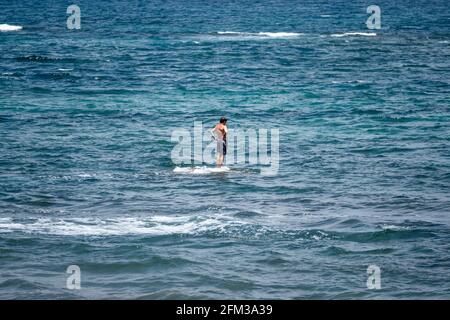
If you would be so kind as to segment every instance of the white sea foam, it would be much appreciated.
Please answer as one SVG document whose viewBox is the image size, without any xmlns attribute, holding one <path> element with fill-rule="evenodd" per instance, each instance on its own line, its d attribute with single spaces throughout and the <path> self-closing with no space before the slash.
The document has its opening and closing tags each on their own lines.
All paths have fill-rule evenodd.
<svg viewBox="0 0 450 320">
<path fill-rule="evenodd" d="M 287 32 L 260 32 L 259 35 L 266 36 L 272 38 L 282 38 L 297 37 L 303 34 L 299 33 Z"/>
<path fill-rule="evenodd" d="M 0 32 L 17 31 L 19 31 L 23 29 L 23 27 L 21 26 L 17 26 L 5 24 L 0 24 Z"/>
<path fill-rule="evenodd" d="M 410 230 L 410 227 L 406 226 L 390 225 L 388 225 L 384 224 L 386 225 L 381 225 L 381 228 L 384 230 L 391 230 L 395 231 L 402 230 Z"/>
<path fill-rule="evenodd" d="M 225 31 L 221 31 L 217 32 L 218 34 L 223 35 L 237 35 L 242 34 L 241 32 Z"/>
<path fill-rule="evenodd" d="M 331 83 L 333 84 L 337 84 L 350 83 L 348 84 L 357 83 L 368 83 L 368 81 L 364 80 L 354 80 L 342 81 L 338 81 L 332 80 Z"/>
<path fill-rule="evenodd" d="M 372 32 L 346 32 L 348 33 L 336 34 L 331 34 L 331 37 L 339 37 L 356 36 L 365 36 L 370 37 L 377 36 L 377 34 Z"/>
<path fill-rule="evenodd" d="M 261 39 L 268 38 L 294 38 L 303 35 L 302 33 L 288 32 L 260 32 L 256 33 L 246 32 L 224 31 L 220 31 L 216 34 L 235 38 L 249 39 L 247 38 L 257 38 Z"/>
<path fill-rule="evenodd" d="M 224 166 L 220 168 L 212 167 L 214 168 L 204 166 L 202 167 L 197 166 L 193 168 L 189 167 L 181 168 L 182 167 L 177 167 L 172 171 L 176 173 L 191 174 L 204 174 L 217 173 L 228 172 L 232 170 L 228 167 Z"/>
<path fill-rule="evenodd" d="M 22 224 L 14 223 L 11 218 L 0 218 L 0 232 L 10 232 L 14 231 L 14 229 L 20 228 Z"/>
<path fill-rule="evenodd" d="M 216 229 L 222 229 L 227 226 L 246 224 L 243 222 L 222 218 L 210 217 L 206 216 L 194 217 L 150 216 L 152 217 L 119 217 L 106 219 L 94 218 L 77 218 L 65 219 L 43 218 L 16 221 L 11 218 L 4 218 L 0 219 L 0 233 L 22 232 L 30 234 L 39 234 L 69 236 L 109 236 L 132 235 L 146 235 L 153 236 L 183 234 L 194 234 Z"/>
</svg>

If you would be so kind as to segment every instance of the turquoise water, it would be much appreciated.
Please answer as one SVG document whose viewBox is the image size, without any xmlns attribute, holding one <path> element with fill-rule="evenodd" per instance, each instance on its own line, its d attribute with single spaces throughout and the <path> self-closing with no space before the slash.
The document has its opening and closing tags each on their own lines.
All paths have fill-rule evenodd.
<svg viewBox="0 0 450 320">
<path fill-rule="evenodd" d="M 171 299 L 252 298 L 311 299 L 450 298 L 450 238 L 450 138 L 450 14 L 447 1 L 376 1 L 382 11 L 382 30 L 368 30 L 365 24 L 370 1 L 160 1 L 76 1 L 82 10 L 81 30 L 69 31 L 66 27 L 66 8 L 74 1 L 42 1 L 0 2 L 0 23 L 24 27 L 20 30 L 0 33 L 0 299 L 89 299 L 94 298 Z M 231 171 L 223 174 L 191 175 L 173 173 L 171 131 L 178 127 L 191 129 L 195 120 L 212 127 L 221 115 L 229 117 L 229 128 L 278 128 L 280 132 L 280 164 L 277 176 L 265 177 L 250 165 L 230 165 Z M 78 265 L 81 270 L 81 290 L 66 290 L 67 266 Z M 381 267 L 381 290 L 367 290 L 367 266 Z"/>
</svg>

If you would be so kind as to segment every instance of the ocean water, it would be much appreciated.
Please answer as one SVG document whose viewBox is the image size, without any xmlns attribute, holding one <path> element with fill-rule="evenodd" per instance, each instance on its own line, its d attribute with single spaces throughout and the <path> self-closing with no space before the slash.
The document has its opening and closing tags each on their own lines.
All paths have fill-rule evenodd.
<svg viewBox="0 0 450 320">
<path fill-rule="evenodd" d="M 97 1 L 0 1 L 0 299 L 268 299 L 448 299 L 450 295 L 450 59 L 450 14 L 447 1 L 295 1 L 291 0 Z M 171 132 L 177 128 L 191 129 L 195 120 L 212 127 L 223 114 L 229 118 L 229 128 L 278 128 L 280 132 L 280 168 L 276 176 L 262 176 L 253 166 L 230 165 L 230 172 L 192 175 L 173 172 Z M 66 8 L 75 2 L 81 9 L 81 30 L 66 29 Z M 374 4 L 381 7 L 381 30 L 366 29 L 367 6 Z M 81 290 L 67 290 L 68 265 L 81 267 Z M 368 265 L 381 268 L 381 290 L 367 289 Z"/>
</svg>

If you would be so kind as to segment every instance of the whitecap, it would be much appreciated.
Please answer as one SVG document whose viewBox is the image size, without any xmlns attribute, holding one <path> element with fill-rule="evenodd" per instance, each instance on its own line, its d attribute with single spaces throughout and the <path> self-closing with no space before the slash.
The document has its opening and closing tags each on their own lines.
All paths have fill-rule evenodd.
<svg viewBox="0 0 450 320">
<path fill-rule="evenodd" d="M 232 37 L 230 38 L 253 39 L 251 38 L 257 39 L 278 38 L 294 38 L 303 35 L 302 33 L 290 32 L 260 32 L 256 33 L 246 32 L 224 31 L 220 31 L 216 34 L 223 36 Z"/>
<path fill-rule="evenodd" d="M 348 33 L 336 34 L 331 34 L 331 37 L 339 37 L 356 36 L 365 36 L 370 37 L 377 36 L 377 34 L 372 32 L 346 32 Z"/>
<path fill-rule="evenodd" d="M 297 37 L 303 34 L 300 33 L 288 32 L 261 32 L 257 34 L 265 36 L 272 38 L 284 38 Z"/>
<path fill-rule="evenodd" d="M 5 24 L 0 24 L 0 32 L 17 31 L 19 31 L 23 29 L 23 27 L 21 26 L 17 26 Z"/>
<path fill-rule="evenodd" d="M 220 230 L 228 226 L 238 225 L 242 225 L 247 223 L 234 220 L 221 219 L 206 216 L 190 217 L 162 216 L 153 216 L 151 217 L 118 217 L 105 219 L 97 218 L 74 218 L 68 219 L 42 218 L 16 221 L 11 218 L 4 218 L 0 219 L 0 233 L 22 232 L 29 234 L 39 234 L 65 236 L 110 236 L 133 235 L 144 235 L 155 236 L 181 234 L 195 234 L 219 229 Z"/>
<path fill-rule="evenodd" d="M 21 227 L 21 224 L 15 223 L 13 222 L 11 218 L 0 218 L 0 232 L 11 232 L 15 230 L 13 229 L 17 229 Z"/>
<path fill-rule="evenodd" d="M 410 230 L 410 227 L 406 226 L 392 225 L 382 224 L 381 227 L 383 230 L 395 231 L 402 230 Z"/>
<path fill-rule="evenodd" d="M 345 83 L 352 84 L 356 83 L 360 84 L 364 83 L 368 83 L 368 81 L 364 80 L 356 80 L 358 79 L 354 80 L 340 81 L 332 80 L 331 83 L 334 84 L 341 84 Z"/>
<path fill-rule="evenodd" d="M 241 32 L 225 31 L 221 31 L 217 32 L 217 34 L 224 35 L 237 35 L 242 34 Z"/>
</svg>

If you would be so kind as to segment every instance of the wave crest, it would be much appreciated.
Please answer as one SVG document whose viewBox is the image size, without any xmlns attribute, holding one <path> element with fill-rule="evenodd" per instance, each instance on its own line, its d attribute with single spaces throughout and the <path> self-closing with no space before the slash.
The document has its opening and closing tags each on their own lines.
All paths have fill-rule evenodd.
<svg viewBox="0 0 450 320">
<path fill-rule="evenodd" d="M 82 218 L 60 219 L 43 218 L 22 220 L 15 220 L 11 218 L 0 218 L 0 233 L 23 232 L 29 234 L 38 234 L 64 236 L 110 236 L 133 235 L 143 235 L 156 236 L 182 234 L 193 234 L 237 224 L 242 225 L 246 222 L 229 221 L 212 217 L 194 217 L 160 216 L 152 216 L 150 217 L 120 217 L 107 219 L 93 218 Z"/>
<path fill-rule="evenodd" d="M 377 34 L 372 32 L 345 32 L 347 33 L 337 34 L 331 34 L 331 37 L 340 37 L 357 36 L 363 36 L 372 37 L 377 36 Z"/>
<path fill-rule="evenodd" d="M 295 38 L 304 34 L 301 33 L 289 32 L 259 32 L 255 33 L 249 32 L 244 32 L 224 31 L 220 31 L 216 33 L 221 36 L 226 36 L 236 38 L 257 38 L 261 39 L 268 38 Z"/>
<path fill-rule="evenodd" d="M 0 32 L 17 31 L 19 31 L 23 29 L 23 27 L 22 26 L 18 26 L 6 24 L 0 24 Z"/>
</svg>

